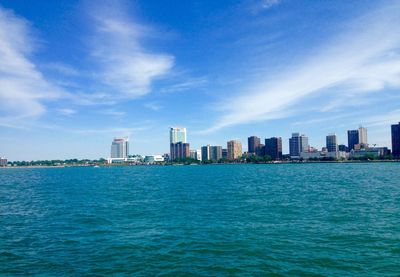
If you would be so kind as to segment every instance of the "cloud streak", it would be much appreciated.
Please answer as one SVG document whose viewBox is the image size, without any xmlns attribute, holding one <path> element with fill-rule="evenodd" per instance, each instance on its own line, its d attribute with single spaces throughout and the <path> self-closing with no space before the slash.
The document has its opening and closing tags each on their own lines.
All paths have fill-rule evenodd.
<svg viewBox="0 0 400 277">
<path fill-rule="evenodd" d="M 45 113 L 46 109 L 44 102 L 57 99 L 65 93 L 61 89 L 45 79 L 45 78 L 30 59 L 31 54 L 35 49 L 35 44 L 30 25 L 24 20 L 16 16 L 13 12 L 0 7 L 0 111 L 0 125 L 7 127 L 14 127 L 27 118 L 35 118 Z"/>
<path fill-rule="evenodd" d="M 296 108 L 296 104 L 302 103 L 304 109 L 310 109 L 304 101 L 309 97 L 319 94 L 326 95 L 334 93 L 336 99 L 335 105 L 340 105 L 337 99 L 342 97 L 344 101 L 355 101 L 367 93 L 379 91 L 387 87 L 400 87 L 400 57 L 398 51 L 400 44 L 400 36 L 397 31 L 400 26 L 400 19 L 397 14 L 400 4 L 395 3 L 360 18 L 349 25 L 346 32 L 340 34 L 322 46 L 302 62 L 279 73 L 274 79 L 245 88 L 238 95 L 232 95 L 230 99 L 218 104 L 222 113 L 214 125 L 205 132 L 215 131 L 224 127 L 277 118 L 280 114 L 285 113 L 292 108 Z M 322 106 L 328 103 L 321 103 Z"/>
<path fill-rule="evenodd" d="M 94 20 L 96 28 L 96 33 L 92 43 L 93 48 L 91 54 L 98 65 L 100 73 L 96 73 L 103 84 L 107 86 L 119 94 L 114 96 L 133 99 L 145 95 L 151 91 L 151 86 L 153 81 L 168 74 L 174 65 L 174 57 L 170 55 L 161 53 L 156 53 L 145 49 L 142 45 L 141 40 L 152 31 L 149 27 L 142 26 L 134 22 L 123 12 L 123 8 L 115 3 L 106 9 L 96 10 L 92 16 Z"/>
</svg>

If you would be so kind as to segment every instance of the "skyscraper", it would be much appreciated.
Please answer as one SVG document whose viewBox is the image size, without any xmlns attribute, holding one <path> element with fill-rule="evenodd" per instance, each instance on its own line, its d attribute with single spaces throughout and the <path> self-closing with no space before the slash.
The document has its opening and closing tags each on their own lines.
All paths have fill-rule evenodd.
<svg viewBox="0 0 400 277">
<path fill-rule="evenodd" d="M 228 157 L 226 157 L 230 160 L 234 160 L 242 156 L 242 145 L 240 141 L 236 140 L 232 140 L 227 142 Z"/>
<path fill-rule="evenodd" d="M 299 133 L 292 133 L 292 137 L 290 138 L 289 139 L 289 149 L 290 157 L 294 158 L 298 158 L 300 157 L 300 153 L 303 152 L 307 151 L 309 147 L 308 141 L 308 137 L 302 134 L 301 136 Z"/>
<path fill-rule="evenodd" d="M 210 148 L 211 160 L 214 162 L 218 162 L 222 157 L 222 147 L 220 146 L 211 146 Z"/>
<path fill-rule="evenodd" d="M 211 160 L 210 145 L 205 146 L 201 147 L 201 153 L 202 161 L 207 161 Z"/>
<path fill-rule="evenodd" d="M 357 144 L 359 144 L 359 131 L 357 130 L 349 130 L 347 131 L 348 137 L 348 149 L 349 151 L 354 150 L 354 146 Z"/>
<path fill-rule="evenodd" d="M 248 138 L 248 153 L 255 154 L 256 154 L 258 148 L 260 144 L 260 138 L 256 136 L 252 136 Z"/>
<path fill-rule="evenodd" d="M 330 135 L 326 136 L 326 147 L 328 152 L 338 152 L 338 147 L 337 138 L 336 134 L 328 134 Z"/>
<path fill-rule="evenodd" d="M 170 156 L 172 161 L 178 159 L 186 158 L 190 157 L 190 154 L 189 145 L 186 140 L 186 128 L 176 127 L 171 127 L 170 130 Z"/>
<path fill-rule="evenodd" d="M 359 143 L 361 146 L 361 148 L 365 148 L 368 147 L 367 130 L 366 128 L 360 126 L 358 130 L 359 138 Z"/>
<path fill-rule="evenodd" d="M 282 138 L 280 137 L 272 137 L 268 139 L 265 139 L 265 155 L 266 155 L 270 156 L 272 160 L 278 160 L 282 158 Z"/>
<path fill-rule="evenodd" d="M 127 158 L 129 154 L 129 139 L 126 137 L 122 138 L 114 138 L 114 139 L 111 146 L 111 158 Z"/>
<path fill-rule="evenodd" d="M 400 121 L 399 124 L 397 124 L 391 125 L 391 131 L 392 149 L 392 155 L 396 158 L 400 158 Z"/>
<path fill-rule="evenodd" d="M 186 128 L 176 127 L 171 127 L 170 130 L 170 143 L 176 143 L 180 142 L 185 143 L 187 142 L 186 132 Z"/>
</svg>

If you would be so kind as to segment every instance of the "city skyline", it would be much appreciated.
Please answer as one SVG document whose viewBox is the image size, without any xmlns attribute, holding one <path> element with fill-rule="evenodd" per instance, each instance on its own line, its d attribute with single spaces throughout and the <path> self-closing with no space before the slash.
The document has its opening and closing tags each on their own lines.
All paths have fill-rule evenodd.
<svg viewBox="0 0 400 277">
<path fill-rule="evenodd" d="M 318 148 L 325 146 L 327 134 L 335 133 L 338 144 L 347 144 L 347 130 L 355 130 L 361 125 L 368 128 L 368 143 L 391 148 L 391 126 L 400 120 L 399 98 L 400 78 L 399 62 L 400 36 L 396 30 L 400 27 L 399 2 L 393 1 L 354 2 L 338 1 L 328 3 L 275 0 L 211 1 L 188 1 L 173 5 L 167 1 L 67 1 L 37 1 L 33 4 L 20 0 L 3 0 L 0 4 L 0 124 L 0 156 L 13 160 L 28 160 L 108 157 L 111 138 L 130 136 L 130 153 L 148 155 L 169 152 L 169 126 L 184 126 L 190 131 L 187 138 L 191 149 L 200 149 L 205 145 L 226 147 L 227 140 L 236 139 L 241 141 L 243 150 L 248 148 L 247 140 L 252 134 L 261 138 L 260 145 L 267 138 L 282 137 L 282 153 L 289 153 L 288 141 L 293 132 L 301 131 L 309 138 L 310 144 Z"/>
</svg>

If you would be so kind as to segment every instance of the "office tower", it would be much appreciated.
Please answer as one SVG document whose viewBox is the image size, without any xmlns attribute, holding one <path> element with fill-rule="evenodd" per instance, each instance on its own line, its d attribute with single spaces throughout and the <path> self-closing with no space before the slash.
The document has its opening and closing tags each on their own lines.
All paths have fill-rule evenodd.
<svg viewBox="0 0 400 277">
<path fill-rule="evenodd" d="M 227 152 L 228 157 L 226 157 L 230 160 L 234 160 L 242 156 L 242 145 L 240 141 L 236 140 L 232 140 L 227 142 L 227 146 L 228 154 Z"/>
<path fill-rule="evenodd" d="M 342 152 L 348 152 L 348 147 L 346 145 L 342 144 L 338 145 L 338 150 Z"/>
<path fill-rule="evenodd" d="M 222 159 L 227 159 L 228 157 L 228 150 L 226 149 L 222 149 Z"/>
<path fill-rule="evenodd" d="M 122 138 L 114 138 L 114 139 L 111 146 L 111 158 L 127 158 L 129 154 L 129 139 L 126 137 Z"/>
<path fill-rule="evenodd" d="M 187 136 L 186 138 L 186 128 L 176 127 L 171 127 L 170 130 L 170 151 L 171 160 L 179 159 L 184 158 L 190 157 L 189 146 L 190 145 L 186 143 Z"/>
<path fill-rule="evenodd" d="M 222 147 L 220 146 L 211 146 L 210 149 L 210 157 L 211 155 L 210 159 L 214 162 L 218 162 L 222 157 Z"/>
<path fill-rule="evenodd" d="M 400 158 L 400 121 L 399 124 L 397 124 L 391 125 L 391 131 L 392 149 L 392 153 L 393 157 L 398 158 Z"/>
<path fill-rule="evenodd" d="M 367 129 L 363 127 L 359 127 L 358 131 L 359 137 L 359 143 L 361 146 L 361 148 L 367 148 L 368 146 L 367 133 Z"/>
<path fill-rule="evenodd" d="M 270 156 L 272 160 L 278 160 L 282 158 L 282 138 L 280 137 L 272 137 L 268 139 L 265 139 L 265 155 L 266 155 Z"/>
<path fill-rule="evenodd" d="M 202 161 L 207 161 L 211 160 L 211 154 L 210 150 L 211 146 L 209 145 L 201 147 L 201 155 Z"/>
<path fill-rule="evenodd" d="M 349 130 L 347 131 L 348 137 L 348 149 L 349 151 L 354 150 L 354 146 L 358 144 L 359 144 L 359 130 Z"/>
<path fill-rule="evenodd" d="M 252 154 L 256 154 L 258 148 L 260 144 L 260 138 L 256 136 L 252 136 L 248 138 L 248 153 Z"/>
<path fill-rule="evenodd" d="M 264 157 L 265 155 L 265 145 L 260 143 L 256 149 L 256 155 L 260 157 Z"/>
<path fill-rule="evenodd" d="M 328 152 L 337 152 L 338 150 L 337 138 L 336 134 L 328 134 L 330 135 L 326 136 L 326 147 Z"/>
<path fill-rule="evenodd" d="M 290 155 L 292 158 L 296 158 L 300 157 L 300 153 L 308 151 L 309 146 L 308 141 L 308 137 L 302 134 L 301 136 L 299 133 L 292 133 L 292 137 L 289 140 L 289 149 Z"/>
<path fill-rule="evenodd" d="M 176 127 L 171 127 L 170 130 L 170 143 L 176 143 L 180 142 L 184 143 L 188 142 L 185 140 L 187 139 L 186 132 L 186 128 Z"/>
<path fill-rule="evenodd" d="M 171 143 L 170 146 L 171 160 L 173 161 L 177 159 L 189 158 L 190 156 L 190 150 L 189 143 L 178 142 L 176 143 Z"/>
</svg>

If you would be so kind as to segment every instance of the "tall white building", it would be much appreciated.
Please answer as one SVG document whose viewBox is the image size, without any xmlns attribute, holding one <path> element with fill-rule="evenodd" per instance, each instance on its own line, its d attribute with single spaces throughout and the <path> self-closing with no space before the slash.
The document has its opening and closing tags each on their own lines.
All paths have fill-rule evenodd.
<svg viewBox="0 0 400 277">
<path fill-rule="evenodd" d="M 111 146 L 111 158 L 128 158 L 129 152 L 129 139 L 126 137 L 122 138 L 114 138 L 114 139 Z"/>
<path fill-rule="evenodd" d="M 367 129 L 361 126 L 360 126 L 358 130 L 359 140 L 359 144 L 361 145 L 368 146 L 367 131 Z"/>
<path fill-rule="evenodd" d="M 185 143 L 187 142 L 186 132 L 186 128 L 176 127 L 171 127 L 170 130 L 170 143 L 176 143 L 180 142 Z"/>
</svg>

